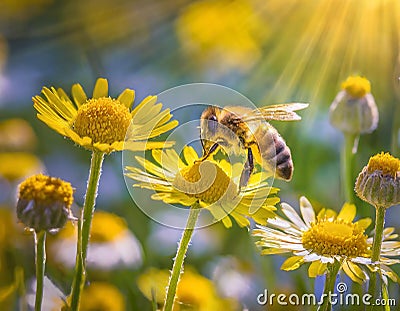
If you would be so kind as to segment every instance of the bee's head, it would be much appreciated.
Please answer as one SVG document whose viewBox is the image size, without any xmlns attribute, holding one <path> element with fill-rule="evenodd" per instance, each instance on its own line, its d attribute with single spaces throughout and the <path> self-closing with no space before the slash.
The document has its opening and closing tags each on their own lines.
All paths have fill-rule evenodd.
<svg viewBox="0 0 400 311">
<path fill-rule="evenodd" d="M 208 106 L 203 112 L 201 116 L 200 125 L 200 136 L 203 148 L 205 151 L 209 150 L 214 143 L 218 140 L 218 120 L 221 110 L 220 108 L 213 106 Z"/>
<path fill-rule="evenodd" d="M 203 135 L 206 136 L 201 138 L 207 138 L 207 137 L 215 135 L 217 130 L 218 124 L 218 117 L 220 113 L 221 109 L 217 107 L 213 106 L 208 106 L 203 112 L 201 116 L 201 121 L 200 125 L 202 137 Z"/>
</svg>

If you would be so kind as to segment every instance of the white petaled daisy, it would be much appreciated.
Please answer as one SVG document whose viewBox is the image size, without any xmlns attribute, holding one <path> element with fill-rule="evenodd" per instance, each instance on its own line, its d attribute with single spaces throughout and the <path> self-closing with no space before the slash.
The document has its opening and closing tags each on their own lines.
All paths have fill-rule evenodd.
<svg viewBox="0 0 400 311">
<path fill-rule="evenodd" d="M 120 267 L 137 267 L 141 265 L 142 261 L 142 248 L 139 242 L 126 225 L 125 221 L 121 218 L 113 214 L 97 210 L 94 214 L 88 251 L 87 264 L 89 268 L 103 270 L 107 270 Z M 69 224 L 57 234 L 56 239 L 50 246 L 49 249 L 55 261 L 64 265 L 69 268 L 73 268 L 75 263 L 77 227 Z"/>
<path fill-rule="evenodd" d="M 269 186 L 265 179 L 265 173 L 256 173 L 251 176 L 247 186 L 238 191 L 238 184 L 235 177 L 241 176 L 238 170 L 243 168 L 242 164 L 232 166 L 228 161 L 224 160 L 218 162 L 209 160 L 200 162 L 200 158 L 192 147 L 186 146 L 182 151 L 182 160 L 177 152 L 171 149 L 159 150 L 152 149 L 152 156 L 156 164 L 142 157 L 135 157 L 142 168 L 127 166 L 126 176 L 137 181 L 136 186 L 156 191 L 150 198 L 170 204 L 181 204 L 185 206 L 191 206 L 196 203 L 201 207 L 207 209 L 217 221 L 221 221 L 227 229 L 232 226 L 231 216 L 241 227 L 249 226 L 250 222 L 248 218 L 252 218 L 256 223 L 266 224 L 266 219 L 274 217 L 275 205 L 281 200 L 276 195 L 279 189 Z"/>
<path fill-rule="evenodd" d="M 305 263 L 311 263 L 308 270 L 309 277 L 315 277 L 326 273 L 328 264 L 332 264 L 336 261 L 340 263 L 343 270 L 354 282 L 362 283 L 368 279 L 366 272 L 360 267 L 364 265 L 373 270 L 370 255 L 371 255 L 372 239 L 365 234 L 365 230 L 371 223 L 371 218 L 363 218 L 353 223 L 356 213 L 356 206 L 345 202 L 339 214 L 330 209 L 323 209 L 316 215 L 312 205 L 305 197 L 300 197 L 300 204 L 301 217 L 289 204 L 282 203 L 281 208 L 287 219 L 278 216 L 273 219 L 267 219 L 268 227 L 260 226 L 253 231 L 253 235 L 260 238 L 256 243 L 263 255 L 290 253 L 294 254 L 282 264 L 281 269 L 287 271 L 295 270 Z M 381 273 L 396 282 L 400 281 L 396 273 L 387 266 L 400 262 L 398 258 L 387 258 L 400 256 L 400 242 L 392 239 L 398 238 L 393 228 L 385 228 L 380 261 Z"/>
</svg>

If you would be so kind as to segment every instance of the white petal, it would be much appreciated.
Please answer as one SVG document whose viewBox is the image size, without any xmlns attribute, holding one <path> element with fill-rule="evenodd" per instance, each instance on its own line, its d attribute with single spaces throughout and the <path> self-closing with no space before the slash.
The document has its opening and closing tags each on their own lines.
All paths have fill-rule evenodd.
<svg viewBox="0 0 400 311">
<path fill-rule="evenodd" d="M 321 259 L 320 259 L 322 263 L 334 263 L 334 258 L 331 257 L 321 256 Z"/>
<path fill-rule="evenodd" d="M 315 214 L 314 210 L 311 204 L 306 197 L 302 196 L 300 199 L 300 209 L 303 219 L 306 224 L 306 225 L 310 227 L 310 224 L 316 221 Z"/>
<path fill-rule="evenodd" d="M 303 251 L 295 252 L 294 255 L 299 256 L 305 256 L 309 254 L 310 252 L 311 251 L 307 250 L 304 249 Z"/>
<path fill-rule="evenodd" d="M 352 258 L 351 261 L 355 263 L 358 263 L 368 265 L 372 263 L 371 258 L 363 257 L 355 257 L 357 258 Z"/>
<path fill-rule="evenodd" d="M 276 218 L 271 218 L 267 219 L 267 223 L 274 226 L 275 227 L 281 229 L 287 229 L 291 227 L 292 225 L 291 223 L 279 217 L 274 217 Z"/>
<path fill-rule="evenodd" d="M 310 253 L 312 254 L 309 254 L 305 256 L 304 257 L 304 261 L 306 262 L 310 262 L 318 260 L 322 259 L 321 258 L 321 256 L 314 253 Z"/>
<path fill-rule="evenodd" d="M 283 203 L 281 203 L 281 207 L 283 212 L 292 222 L 294 224 L 300 229 L 305 230 L 308 228 L 306 225 L 297 213 L 294 208 L 292 208 L 289 204 Z"/>
</svg>

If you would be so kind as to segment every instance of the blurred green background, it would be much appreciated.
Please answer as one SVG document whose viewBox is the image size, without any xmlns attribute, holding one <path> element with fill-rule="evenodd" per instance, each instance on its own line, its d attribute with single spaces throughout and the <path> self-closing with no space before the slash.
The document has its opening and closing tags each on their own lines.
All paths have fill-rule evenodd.
<svg viewBox="0 0 400 311">
<path fill-rule="evenodd" d="M 1 153 L 24 152 L 35 155 L 40 162 L 31 161 L 32 167 L 71 182 L 76 189 L 75 198 L 77 206 L 82 206 L 90 158 L 90 153 L 58 135 L 37 119 L 31 98 L 39 94 L 43 86 L 62 87 L 68 94 L 73 83 L 80 83 L 90 94 L 97 77 L 108 78 L 111 96 L 117 96 L 125 87 L 136 90 L 136 103 L 148 95 L 155 95 L 169 88 L 188 83 L 199 82 L 217 83 L 239 91 L 259 107 L 276 103 L 299 101 L 310 103 L 310 107 L 302 113 L 303 121 L 291 124 L 273 123 L 291 147 L 295 168 L 293 180 L 289 183 L 275 181 L 274 185 L 281 188 L 281 199 L 297 208 L 299 195 L 306 195 L 318 208 L 322 206 L 339 210 L 344 202 L 344 196 L 340 183 L 340 152 L 343 140 L 342 134 L 329 124 L 329 107 L 347 76 L 355 74 L 364 76 L 370 80 L 380 115 L 377 131 L 361 137 L 354 170 L 354 179 L 373 153 L 388 151 L 399 157 L 400 89 L 400 3 L 396 0 L 270 0 L 163 1 L 93 0 L 80 1 L 32 0 L 0 0 L 0 141 Z M 273 288 L 279 292 L 313 292 L 313 283 L 305 278 L 306 268 L 289 273 L 278 271 L 283 257 L 260 257 L 247 230 L 235 226 L 228 231 L 217 225 L 197 233 L 186 262 L 204 276 L 215 279 L 217 268 L 225 265 L 243 277 L 236 286 L 246 293 L 239 299 L 251 310 L 266 309 L 256 305 L 255 297 L 266 288 Z M 149 267 L 170 269 L 180 233 L 151 221 L 134 204 L 125 186 L 119 152 L 106 157 L 96 207 L 122 216 L 143 247 L 143 264 L 137 269 L 120 268 L 89 274 L 89 279 L 113 283 L 123 293 L 127 310 L 150 310 L 150 304 L 137 288 L 136 278 Z M 0 289 L 14 283 L 16 269 L 23 266 L 26 291 L 33 276 L 33 237 L 24 233 L 7 211 L 14 213 L 16 186 L 30 170 L 22 172 L 16 158 L 5 159 L 3 171 L 15 170 L 0 177 L 0 196 L 4 223 L 0 227 L 0 270 Z M 71 279 L 71 271 L 52 263 L 50 253 L 47 274 L 67 295 Z M 7 298 L 1 310 L 11 310 L 21 304 L 17 294 L 10 289 L 10 293 L 0 292 Z M 400 227 L 398 206 L 388 210 L 387 226 Z M 374 217 L 373 208 L 357 200 L 359 215 Z M 26 120 L 10 130 L 3 122 L 12 118 Z M 399 299 L 399 285 L 393 285 L 390 292 Z M 222 292 L 225 285 L 217 282 Z"/>
</svg>

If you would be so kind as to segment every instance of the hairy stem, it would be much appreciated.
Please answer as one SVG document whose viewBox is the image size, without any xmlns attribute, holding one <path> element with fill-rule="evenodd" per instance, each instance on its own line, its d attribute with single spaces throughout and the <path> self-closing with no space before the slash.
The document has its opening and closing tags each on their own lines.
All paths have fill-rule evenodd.
<svg viewBox="0 0 400 311">
<path fill-rule="evenodd" d="M 373 264 L 379 261 L 380 257 L 382 243 L 385 218 L 386 208 L 382 206 L 376 206 L 375 232 L 372 249 L 372 253 L 371 258 Z M 377 275 L 379 274 L 379 270 L 375 270 L 370 277 L 368 293 L 373 297 L 371 301 L 373 301 L 376 296 Z M 379 262 L 373 266 L 379 269 Z M 369 306 L 368 310 L 373 310 L 373 306 Z"/>
<path fill-rule="evenodd" d="M 76 259 L 74 280 L 73 280 L 71 296 L 71 304 L 70 306 L 71 310 L 79 310 L 81 292 L 84 286 L 86 277 L 86 260 L 90 234 L 91 224 L 95 206 L 102 165 L 104 157 L 104 153 L 96 152 L 92 153 L 91 163 L 84 204 L 81 216 L 78 223 L 78 238 Z"/>
<path fill-rule="evenodd" d="M 185 230 L 184 230 L 180 241 L 178 247 L 169 282 L 167 289 L 167 292 L 163 311 L 172 311 L 173 305 L 175 298 L 177 287 L 181 273 L 182 273 L 184 260 L 194 229 L 196 223 L 201 210 L 196 202 L 191 208 L 188 218 Z"/>
<path fill-rule="evenodd" d="M 35 307 L 35 311 L 41 311 L 42 302 L 43 298 L 43 292 L 44 278 L 46 258 L 45 242 L 46 238 L 46 231 L 42 230 L 35 233 L 36 258 L 36 288 Z"/>
</svg>

